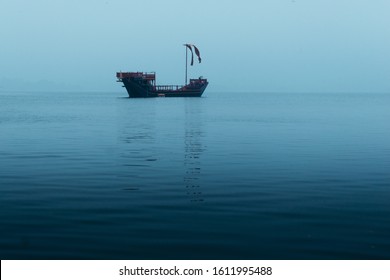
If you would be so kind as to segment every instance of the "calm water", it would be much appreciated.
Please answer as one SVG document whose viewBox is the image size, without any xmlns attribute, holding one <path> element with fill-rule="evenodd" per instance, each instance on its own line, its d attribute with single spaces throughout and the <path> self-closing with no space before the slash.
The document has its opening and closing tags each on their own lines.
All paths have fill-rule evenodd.
<svg viewBox="0 0 390 280">
<path fill-rule="evenodd" d="M 1 92 L 0 100 L 0 259 L 278 259 L 390 259 L 390 94 L 314 94 L 206 93 L 204 98 L 184 98 L 128 99 L 125 92 L 119 93 L 13 93 Z"/>
</svg>

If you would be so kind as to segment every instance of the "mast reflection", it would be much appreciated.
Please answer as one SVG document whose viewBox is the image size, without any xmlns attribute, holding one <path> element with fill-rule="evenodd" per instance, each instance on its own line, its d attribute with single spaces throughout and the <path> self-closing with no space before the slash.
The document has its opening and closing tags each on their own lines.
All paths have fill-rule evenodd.
<svg viewBox="0 0 390 280">
<path fill-rule="evenodd" d="M 201 99 L 197 100 L 190 99 L 185 105 L 185 121 L 184 144 L 184 168 L 185 172 L 184 177 L 184 183 L 186 188 L 186 192 L 189 198 L 192 203 L 200 203 L 204 202 L 204 196 L 200 185 L 201 175 L 201 156 L 205 149 L 202 143 L 203 133 L 202 128 Z"/>
</svg>

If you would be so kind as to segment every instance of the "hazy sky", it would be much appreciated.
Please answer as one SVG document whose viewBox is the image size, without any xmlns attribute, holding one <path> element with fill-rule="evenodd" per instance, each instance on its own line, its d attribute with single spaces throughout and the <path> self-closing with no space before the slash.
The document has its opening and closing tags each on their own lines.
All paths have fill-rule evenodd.
<svg viewBox="0 0 390 280">
<path fill-rule="evenodd" d="M 390 92 L 390 0 L 247 0 L 235 1 L 199 0 L 193 1 L 171 0 L 140 1 L 124 0 L 0 0 L 0 90 L 19 89 L 96 90 L 121 91 L 122 87 L 115 80 L 115 71 L 156 71 L 159 84 L 180 84 L 184 83 L 185 50 L 182 43 L 194 43 L 199 47 L 203 61 L 190 69 L 190 76 L 198 77 L 202 75 L 210 80 L 209 91 L 243 91 L 276 92 L 282 91 L 349 92 Z"/>
</svg>

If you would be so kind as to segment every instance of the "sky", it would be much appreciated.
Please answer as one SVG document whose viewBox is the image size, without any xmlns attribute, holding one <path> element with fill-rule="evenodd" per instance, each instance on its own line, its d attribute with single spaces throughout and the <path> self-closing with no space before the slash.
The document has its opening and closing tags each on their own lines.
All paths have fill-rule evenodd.
<svg viewBox="0 0 390 280">
<path fill-rule="evenodd" d="M 0 90 L 76 90 L 123 91 L 115 77 L 116 71 L 156 71 L 158 84 L 184 84 L 185 43 L 195 44 L 201 52 L 202 63 L 189 68 L 189 76 L 209 78 L 209 91 L 278 92 L 390 92 L 390 0 L 252 0 L 231 1 L 207 0 L 188 1 L 176 0 L 33 0 L 0 0 Z"/>
</svg>

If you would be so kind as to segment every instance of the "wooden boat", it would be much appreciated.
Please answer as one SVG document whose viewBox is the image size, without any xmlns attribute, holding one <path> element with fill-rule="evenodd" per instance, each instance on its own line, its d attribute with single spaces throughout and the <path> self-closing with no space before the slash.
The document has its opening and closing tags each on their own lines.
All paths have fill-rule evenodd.
<svg viewBox="0 0 390 280">
<path fill-rule="evenodd" d="M 191 60 L 191 65 L 193 65 L 193 47 L 200 63 L 201 59 L 199 49 L 193 45 L 189 44 L 183 44 L 186 48 L 186 62 L 185 81 L 185 85 L 156 85 L 156 72 L 116 72 L 117 82 L 122 82 L 127 91 L 130 98 L 164 97 L 201 97 L 208 85 L 208 81 L 202 77 L 195 79 L 191 79 L 187 83 L 187 74 L 188 50 L 190 50 L 192 55 Z"/>
</svg>

